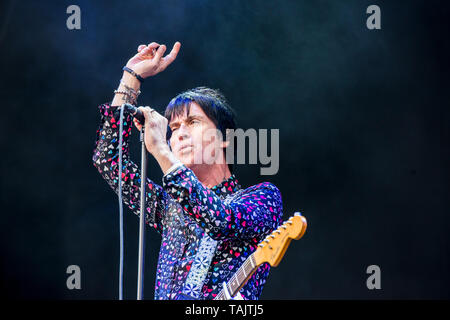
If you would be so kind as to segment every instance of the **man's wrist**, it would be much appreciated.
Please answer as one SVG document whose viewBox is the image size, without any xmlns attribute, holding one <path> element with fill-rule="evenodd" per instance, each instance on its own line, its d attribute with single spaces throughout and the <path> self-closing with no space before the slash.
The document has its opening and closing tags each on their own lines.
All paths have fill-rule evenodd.
<svg viewBox="0 0 450 320">
<path fill-rule="evenodd" d="M 163 171 L 164 176 L 166 176 L 177 169 L 178 168 L 184 164 L 180 161 L 178 161 L 174 164 L 168 169 L 164 172 Z"/>
<path fill-rule="evenodd" d="M 137 91 L 140 89 L 141 84 L 139 80 L 129 73 L 125 71 L 124 70 L 122 77 L 122 82 L 121 86 L 124 84 L 132 88 Z"/>
<path fill-rule="evenodd" d="M 127 103 L 136 104 L 137 99 L 140 92 L 140 82 L 133 76 L 129 73 L 124 71 L 118 87 L 115 91 L 115 95 L 111 104 L 113 106 L 119 106 L 123 104 L 123 103 Z"/>
<path fill-rule="evenodd" d="M 168 146 L 168 145 L 164 144 L 157 148 L 157 152 L 154 152 L 153 156 L 154 156 L 161 168 L 164 175 L 171 171 L 171 169 L 173 169 L 175 165 L 179 164 L 180 165 L 182 164 L 180 160 L 176 158 Z"/>
</svg>

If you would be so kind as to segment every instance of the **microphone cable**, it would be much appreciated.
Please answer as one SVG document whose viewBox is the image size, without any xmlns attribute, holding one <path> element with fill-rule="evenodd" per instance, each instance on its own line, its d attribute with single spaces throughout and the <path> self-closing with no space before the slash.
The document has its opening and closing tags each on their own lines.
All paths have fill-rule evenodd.
<svg viewBox="0 0 450 320">
<path fill-rule="evenodd" d="M 120 108 L 119 145 L 119 163 L 118 161 L 119 169 L 119 175 L 118 179 L 119 185 L 118 195 L 119 207 L 119 218 L 120 240 L 119 277 L 119 300 L 123 300 L 123 265 L 124 255 L 123 232 L 123 213 L 122 190 L 122 161 L 123 153 L 122 155 L 123 135 L 123 115 L 124 109 L 123 104 Z"/>
</svg>

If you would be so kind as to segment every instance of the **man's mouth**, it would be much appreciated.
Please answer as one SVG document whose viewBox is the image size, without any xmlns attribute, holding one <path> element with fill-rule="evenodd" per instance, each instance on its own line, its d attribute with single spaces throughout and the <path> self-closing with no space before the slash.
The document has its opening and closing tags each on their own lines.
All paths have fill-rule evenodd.
<svg viewBox="0 0 450 320">
<path fill-rule="evenodd" d="M 186 145 L 182 146 L 179 150 L 179 152 L 183 152 L 190 151 L 192 149 L 192 145 Z"/>
</svg>

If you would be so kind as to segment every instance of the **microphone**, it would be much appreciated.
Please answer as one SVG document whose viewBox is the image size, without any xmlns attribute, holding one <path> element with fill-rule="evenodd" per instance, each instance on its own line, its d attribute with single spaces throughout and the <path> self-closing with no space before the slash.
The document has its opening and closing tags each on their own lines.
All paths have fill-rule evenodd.
<svg viewBox="0 0 450 320">
<path fill-rule="evenodd" d="M 145 118 L 141 110 L 140 110 L 134 106 L 128 103 L 125 103 L 121 106 L 125 108 L 124 111 L 126 110 L 143 125 L 145 124 Z"/>
<path fill-rule="evenodd" d="M 145 118 L 142 111 L 137 108 L 134 106 L 128 103 L 125 103 L 121 106 L 125 108 L 124 111 L 126 110 L 143 125 L 145 125 Z M 166 139 L 168 141 L 169 141 L 172 134 L 172 131 L 169 125 L 167 126 Z"/>
</svg>

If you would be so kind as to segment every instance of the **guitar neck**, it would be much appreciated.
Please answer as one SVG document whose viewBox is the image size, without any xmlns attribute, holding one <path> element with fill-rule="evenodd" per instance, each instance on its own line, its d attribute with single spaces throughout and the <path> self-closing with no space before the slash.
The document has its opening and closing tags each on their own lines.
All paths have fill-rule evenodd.
<svg viewBox="0 0 450 320">
<path fill-rule="evenodd" d="M 255 252 L 250 255 L 232 277 L 226 284 L 228 291 L 231 295 L 231 296 L 235 296 L 250 278 L 257 269 L 259 265 L 256 265 Z M 227 300 L 224 289 L 222 289 L 215 298 L 214 300 Z"/>
<path fill-rule="evenodd" d="M 307 224 L 306 218 L 302 216 L 300 212 L 296 212 L 294 216 L 289 218 L 289 220 L 285 222 L 258 244 L 258 248 L 248 257 L 242 265 L 232 277 L 225 285 L 228 292 L 233 298 L 245 284 L 260 265 L 266 262 L 270 264 L 273 267 L 278 266 L 292 239 L 298 240 L 302 237 L 306 230 Z M 215 298 L 215 300 L 227 300 L 226 292 L 223 288 Z"/>
</svg>

